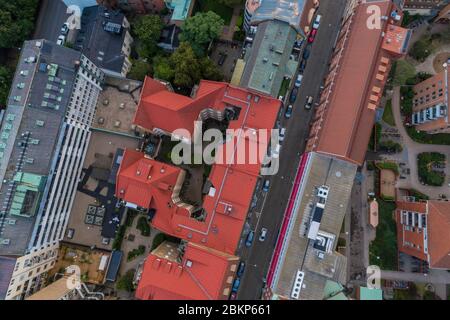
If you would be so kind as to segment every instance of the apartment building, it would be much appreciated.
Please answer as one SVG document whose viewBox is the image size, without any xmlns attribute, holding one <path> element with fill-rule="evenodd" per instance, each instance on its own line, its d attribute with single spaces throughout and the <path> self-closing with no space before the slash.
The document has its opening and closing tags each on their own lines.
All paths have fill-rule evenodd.
<svg viewBox="0 0 450 320">
<path fill-rule="evenodd" d="M 93 119 L 104 73 L 80 52 L 43 40 L 33 40 L 24 43 L 1 126 L 0 161 L 0 267 L 0 297 L 4 299 L 19 299 L 25 297 L 41 286 L 46 273 L 53 265 L 57 255 L 58 243 L 63 237 L 71 208 L 90 136 L 90 127 Z"/>
<path fill-rule="evenodd" d="M 375 120 L 375 116 L 382 97 L 384 88 L 393 60 L 406 54 L 406 51 L 412 32 L 399 26 L 402 18 L 400 9 L 391 1 L 377 1 L 376 4 L 380 9 L 382 16 L 380 25 L 374 25 L 369 28 L 367 24 L 370 19 L 369 6 L 374 5 L 369 1 L 362 1 L 353 12 L 343 23 L 331 61 L 328 75 L 325 81 L 324 88 L 312 122 L 307 148 L 308 153 L 313 151 L 362 165 L 364 161 L 365 155 Z"/>
<path fill-rule="evenodd" d="M 81 18 L 81 30 L 79 30 L 74 44 L 74 48 L 82 52 L 85 56 L 96 64 L 106 75 L 125 78 L 132 66 L 130 58 L 131 50 L 133 39 L 130 33 L 130 25 L 124 14 L 118 11 L 114 11 L 103 6 L 92 6 L 84 8 Z"/>
<path fill-rule="evenodd" d="M 298 63 L 293 54 L 294 45 L 297 40 L 305 38 L 309 30 L 315 10 L 318 6 L 318 1 L 309 0 L 305 1 L 292 0 L 286 1 L 261 1 L 257 2 L 250 0 L 247 4 L 246 16 L 252 29 L 255 33 L 252 39 L 246 48 L 246 54 L 242 61 L 243 67 L 237 69 L 240 74 L 233 76 L 239 79 L 240 87 L 252 89 L 273 97 L 277 97 L 284 79 L 292 79 L 297 71 Z"/>
<path fill-rule="evenodd" d="M 395 218 L 397 225 L 397 242 L 399 250 L 408 255 L 413 256 L 428 263 L 429 268 L 450 270 L 450 202 L 434 200 L 422 201 L 416 201 L 410 198 L 401 201 L 397 201 L 397 207 L 395 211 Z"/>
<path fill-rule="evenodd" d="M 414 94 L 412 120 L 412 124 L 415 125 L 416 129 L 421 131 L 425 131 L 430 134 L 442 133 L 446 133 L 450 132 L 450 127 L 448 111 L 449 97 L 450 65 L 445 64 L 443 69 L 444 70 L 434 76 L 414 86 Z"/>
<path fill-rule="evenodd" d="M 239 152 L 253 150 L 266 154 L 271 137 L 256 136 L 260 129 L 269 130 L 273 128 L 281 106 L 280 101 L 255 92 L 212 81 L 202 81 L 189 98 L 172 92 L 164 83 L 146 78 L 134 123 L 142 132 L 156 136 L 169 136 L 189 144 L 199 141 L 200 137 L 195 121 L 213 119 L 220 122 L 226 121 L 229 128 L 240 134 L 230 136 L 216 153 L 209 175 L 200 184 L 191 178 L 192 174 L 186 166 L 182 168 L 155 160 L 157 155 L 146 153 L 147 147 L 142 147 L 143 152 L 126 150 L 117 176 L 116 195 L 126 206 L 146 212 L 152 226 L 175 239 L 179 239 L 179 243 L 167 242 L 150 254 L 141 272 L 137 295 L 141 299 L 226 299 L 230 293 L 234 273 L 236 272 L 238 259 L 235 255 L 257 183 L 262 165 L 260 158 L 253 164 L 250 152 L 245 152 L 245 160 Z M 188 185 L 196 185 L 196 190 L 190 189 L 189 194 L 201 194 L 195 202 L 186 198 L 185 190 Z"/>
</svg>

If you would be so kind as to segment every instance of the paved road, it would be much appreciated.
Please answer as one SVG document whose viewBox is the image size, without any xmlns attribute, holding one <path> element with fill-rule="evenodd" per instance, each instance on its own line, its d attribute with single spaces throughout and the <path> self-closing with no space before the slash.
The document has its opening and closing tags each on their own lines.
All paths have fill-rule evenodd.
<svg viewBox="0 0 450 320">
<path fill-rule="evenodd" d="M 290 193 L 293 186 L 294 174 L 299 164 L 300 157 L 305 148 L 305 140 L 309 133 L 309 126 L 313 113 L 304 109 L 307 96 L 311 95 L 318 100 L 320 88 L 327 71 L 328 65 L 338 33 L 346 2 L 345 0 L 327 0 L 322 2 L 319 12 L 323 17 L 316 41 L 313 45 L 311 56 L 308 62 L 299 96 L 295 104 L 292 118 L 288 120 L 282 117 L 282 126 L 287 128 L 286 138 L 281 151 L 280 160 L 280 168 L 278 174 L 271 178 L 271 187 L 268 194 L 258 193 L 259 199 L 258 205 L 249 216 L 250 229 L 255 231 L 255 240 L 250 250 L 243 244 L 238 253 L 246 263 L 246 271 L 241 282 L 241 288 L 238 294 L 238 300 L 251 300 L 260 299 L 263 287 L 263 278 L 266 276 Z M 265 242 L 259 242 L 258 238 L 262 227 L 269 229 Z"/>
<path fill-rule="evenodd" d="M 443 270 L 434 270 L 427 275 L 420 273 L 414 273 L 391 271 L 387 271 L 381 270 L 381 278 L 388 280 L 398 280 L 414 282 L 444 284 L 450 284 L 450 272 Z"/>
<path fill-rule="evenodd" d="M 69 16 L 66 12 L 67 12 L 67 7 L 63 1 L 47 0 L 42 0 L 40 6 L 38 18 L 37 18 L 35 30 L 33 38 L 36 39 L 44 39 L 56 42 L 58 38 L 62 26 Z"/>
<path fill-rule="evenodd" d="M 392 98 L 392 106 L 396 125 L 397 123 L 397 128 L 402 137 L 404 148 L 407 149 L 408 155 L 408 162 L 411 172 L 407 179 L 398 181 L 396 187 L 408 189 L 413 188 L 429 196 L 433 199 L 439 199 L 439 194 L 444 194 L 450 199 L 450 189 L 448 185 L 450 182 L 450 150 L 449 146 L 441 145 L 420 144 L 412 140 L 409 136 L 403 124 L 403 119 L 400 110 L 400 87 L 395 87 Z M 440 187 L 427 186 L 420 183 L 418 175 L 417 158 L 419 154 L 426 152 L 438 152 L 446 155 L 447 162 L 446 173 L 446 179 L 444 185 Z"/>
</svg>

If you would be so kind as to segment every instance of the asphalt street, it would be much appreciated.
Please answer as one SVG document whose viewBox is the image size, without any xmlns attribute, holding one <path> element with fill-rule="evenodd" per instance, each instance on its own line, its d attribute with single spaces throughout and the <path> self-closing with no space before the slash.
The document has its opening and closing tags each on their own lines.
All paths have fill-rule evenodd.
<svg viewBox="0 0 450 320">
<path fill-rule="evenodd" d="M 70 15 L 67 12 L 67 7 L 63 1 L 46 0 L 42 0 L 40 3 L 39 12 L 33 37 L 35 39 L 44 39 L 56 42 L 58 37 L 61 33 L 61 28 L 67 20 Z"/>
<path fill-rule="evenodd" d="M 309 133 L 309 125 L 312 118 L 314 109 L 307 111 L 304 107 L 307 97 L 311 95 L 315 98 L 314 103 L 318 101 L 322 84 L 328 70 L 328 65 L 339 31 L 346 2 L 345 0 L 322 0 L 318 14 L 322 15 L 322 21 L 307 64 L 299 94 L 295 103 L 292 118 L 284 119 L 284 109 L 281 118 L 281 126 L 287 129 L 286 136 L 280 155 L 280 167 L 277 175 L 270 177 L 270 189 L 267 194 L 257 189 L 258 202 L 256 206 L 249 214 L 249 221 L 247 226 L 244 230 L 238 254 L 246 264 L 245 272 L 241 280 L 240 288 L 237 296 L 238 300 L 260 300 L 264 284 L 264 280 L 267 273 L 289 197 L 292 189 L 296 171 L 301 156 L 305 149 L 305 143 Z M 245 238 L 249 230 L 255 231 L 255 237 L 251 247 L 245 247 Z M 264 243 L 258 240 L 263 227 L 269 229 Z"/>
</svg>

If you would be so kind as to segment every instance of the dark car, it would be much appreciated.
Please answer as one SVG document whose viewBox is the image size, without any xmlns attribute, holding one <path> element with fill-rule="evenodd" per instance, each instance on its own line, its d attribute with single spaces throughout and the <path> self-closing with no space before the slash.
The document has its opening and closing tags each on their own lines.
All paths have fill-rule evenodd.
<svg viewBox="0 0 450 320">
<path fill-rule="evenodd" d="M 270 180 L 266 179 L 264 182 L 263 187 L 263 192 L 268 192 L 270 188 Z"/>
<path fill-rule="evenodd" d="M 299 73 L 301 73 L 301 74 L 305 71 L 307 63 L 307 60 L 303 59 L 300 64 L 299 69 Z"/>
<path fill-rule="evenodd" d="M 289 119 L 290 118 L 291 118 L 293 110 L 293 106 L 291 105 L 289 105 L 286 109 L 285 114 L 285 118 Z"/>
<path fill-rule="evenodd" d="M 245 267 L 245 262 L 243 261 L 241 261 L 238 268 L 237 275 L 238 277 L 242 277 L 243 273 L 244 275 Z"/>
<path fill-rule="evenodd" d="M 303 55 L 303 59 L 305 60 L 309 59 L 311 52 L 311 47 L 309 46 L 307 46 L 304 51 Z"/>
<path fill-rule="evenodd" d="M 294 103 L 295 102 L 297 98 L 298 92 L 299 91 L 298 88 L 294 88 L 291 92 L 289 100 L 290 100 L 290 103 Z"/>
<path fill-rule="evenodd" d="M 238 293 L 236 292 L 238 291 L 240 284 L 240 279 L 238 278 L 236 279 L 235 280 L 232 287 L 232 292 Z"/>
<path fill-rule="evenodd" d="M 218 65 L 221 66 L 223 65 L 227 57 L 227 54 L 221 53 L 219 55 Z"/>
<path fill-rule="evenodd" d="M 248 235 L 245 243 L 246 247 L 250 247 L 252 245 L 254 237 L 254 231 L 250 231 Z"/>
</svg>

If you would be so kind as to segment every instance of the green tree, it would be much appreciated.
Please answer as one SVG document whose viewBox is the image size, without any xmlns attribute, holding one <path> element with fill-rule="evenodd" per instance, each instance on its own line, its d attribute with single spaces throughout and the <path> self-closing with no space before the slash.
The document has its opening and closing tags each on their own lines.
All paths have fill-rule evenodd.
<svg viewBox="0 0 450 320">
<path fill-rule="evenodd" d="M 136 23 L 134 24 L 132 29 L 134 34 L 137 39 L 138 45 L 137 50 L 139 55 L 143 58 L 148 58 L 155 54 L 157 50 L 157 44 L 161 34 L 163 27 L 163 23 L 161 19 L 158 15 L 145 15 L 138 19 Z"/>
<path fill-rule="evenodd" d="M 128 78 L 140 81 L 143 81 L 147 75 L 148 75 L 152 72 L 152 68 L 150 64 L 144 60 L 140 59 L 138 60 L 133 61 L 131 70 L 128 74 Z"/>
<path fill-rule="evenodd" d="M 235 6 L 244 4 L 244 0 L 216 0 L 217 2 L 225 5 L 230 7 L 234 7 Z"/>
<path fill-rule="evenodd" d="M 125 290 L 129 292 L 132 292 L 134 289 L 133 281 L 134 277 L 135 271 L 136 270 L 132 269 L 128 271 L 120 278 L 119 279 L 117 283 L 117 289 L 121 290 Z"/>
<path fill-rule="evenodd" d="M 193 87 L 202 77 L 200 64 L 194 52 L 192 47 L 186 42 L 182 42 L 179 47 L 172 55 L 170 58 L 171 64 L 174 69 L 174 79 L 173 81 L 176 86 L 185 87 Z"/>
<path fill-rule="evenodd" d="M 222 81 L 224 77 L 223 74 L 213 61 L 207 57 L 204 57 L 200 62 L 201 67 L 202 71 L 202 78 L 208 80 L 218 81 Z"/>
<path fill-rule="evenodd" d="M 0 66 L 0 106 L 4 106 L 6 105 L 12 79 L 12 72 L 9 68 L 2 66 Z"/>
<path fill-rule="evenodd" d="M 22 42 L 27 38 L 34 28 L 34 18 L 35 18 L 39 0 L 20 0 L 10 1 L 2 0 L 0 3 L 0 48 L 9 48 L 21 45 Z"/>
<path fill-rule="evenodd" d="M 171 82 L 172 82 L 175 74 L 173 69 L 171 65 L 170 59 L 165 57 L 164 57 L 159 56 L 155 57 L 153 61 L 154 69 L 154 77 L 159 79 L 164 80 Z"/>
<path fill-rule="evenodd" d="M 393 81 L 393 85 L 396 86 L 404 85 L 407 81 L 409 79 L 413 77 L 415 77 L 415 69 L 413 65 L 406 61 L 407 60 L 401 59 L 403 60 L 398 60 L 396 64 L 395 73 Z"/>
<path fill-rule="evenodd" d="M 409 53 L 409 55 L 419 62 L 421 62 L 425 61 L 428 56 L 433 52 L 435 48 L 434 48 L 431 37 L 430 35 L 426 35 L 414 43 Z"/>
<path fill-rule="evenodd" d="M 180 40 L 182 41 L 189 42 L 196 54 L 200 56 L 204 55 L 206 47 L 208 46 L 211 41 L 219 37 L 223 29 L 224 24 L 224 20 L 218 15 L 211 11 L 207 11 L 209 12 L 203 13 L 199 12 L 194 16 L 187 19 L 181 28 L 182 32 L 180 35 Z"/>
</svg>

